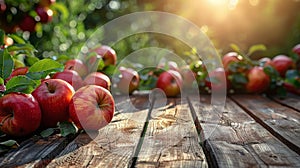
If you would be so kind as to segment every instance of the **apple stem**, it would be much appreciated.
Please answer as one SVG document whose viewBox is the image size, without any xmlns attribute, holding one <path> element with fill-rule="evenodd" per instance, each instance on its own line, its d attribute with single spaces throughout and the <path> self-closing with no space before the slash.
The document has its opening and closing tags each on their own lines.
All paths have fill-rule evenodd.
<svg viewBox="0 0 300 168">
<path fill-rule="evenodd" d="M 68 69 L 69 70 L 71 70 L 75 67 L 72 66 L 71 65 Z"/>
</svg>

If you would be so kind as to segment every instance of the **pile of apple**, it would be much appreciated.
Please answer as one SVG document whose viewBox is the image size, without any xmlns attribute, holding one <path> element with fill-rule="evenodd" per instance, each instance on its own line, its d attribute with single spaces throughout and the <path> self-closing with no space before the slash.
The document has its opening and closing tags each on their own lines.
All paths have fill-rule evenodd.
<svg viewBox="0 0 300 168">
<path fill-rule="evenodd" d="M 240 93 L 258 93 L 279 94 L 287 91 L 298 94 L 300 93 L 300 75 L 299 71 L 300 69 L 299 65 L 300 55 L 300 45 L 296 45 L 292 50 L 296 57 L 291 57 L 283 54 L 277 55 L 272 58 L 264 57 L 258 60 L 252 60 L 246 55 L 241 54 L 237 52 L 231 52 L 227 53 L 222 57 L 222 61 L 224 68 L 219 68 L 209 73 L 209 80 L 207 77 L 208 86 L 217 90 L 220 89 L 226 89 L 231 92 Z"/>
<path fill-rule="evenodd" d="M 15 136 L 25 136 L 31 134 L 39 128 L 43 129 L 56 127 L 59 122 L 66 122 L 71 121 L 80 129 L 95 131 L 107 125 L 112 119 L 115 110 L 113 97 L 110 92 L 111 82 L 109 77 L 103 73 L 99 72 L 90 72 L 87 64 L 96 59 L 92 57 L 85 62 L 78 59 L 72 59 L 67 61 L 64 65 L 63 71 L 59 71 L 54 73 L 50 73 L 44 78 L 40 80 L 40 84 L 30 93 L 22 93 L 17 90 L 7 93 L 6 86 L 11 86 L 14 80 L 20 82 L 13 85 L 18 85 L 23 79 L 26 80 L 30 77 L 36 78 L 31 71 L 31 67 L 25 67 L 15 68 L 9 76 L 4 81 L 0 86 L 0 91 L 3 95 L 0 99 L 0 131 L 8 135 Z M 114 49 L 104 45 L 97 49 L 97 56 L 106 64 L 116 64 L 116 55 Z M 24 87 L 15 87 L 23 91 Z M 45 59 L 41 61 L 49 61 Z M 38 71 L 35 75 L 39 75 Z M 106 60 L 107 56 L 110 59 Z M 38 65 L 43 67 L 43 64 Z M 5 50 L 3 48 L 1 52 Z"/>
<path fill-rule="evenodd" d="M 26 2 L 26 5 L 20 6 L 13 6 L 17 4 L 14 3 L 2 1 L 0 3 L 0 17 L 1 15 L 0 23 L 0 27 L 5 30 L 5 32 L 9 33 L 13 33 L 20 29 L 23 31 L 27 31 L 32 32 L 36 31 L 36 24 L 39 23 L 44 24 L 49 22 L 52 20 L 53 12 L 50 8 L 51 5 L 57 1 L 55 0 L 40 0 L 40 1 L 36 3 L 35 1 Z"/>
</svg>

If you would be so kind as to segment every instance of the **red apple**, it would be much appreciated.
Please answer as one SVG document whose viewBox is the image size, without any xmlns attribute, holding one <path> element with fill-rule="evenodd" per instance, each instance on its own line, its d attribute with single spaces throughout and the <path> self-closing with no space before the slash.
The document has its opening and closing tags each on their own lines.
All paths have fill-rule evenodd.
<svg viewBox="0 0 300 168">
<path fill-rule="evenodd" d="M 81 87 L 83 86 L 83 81 L 79 74 L 76 71 L 72 70 L 64 70 L 63 72 L 59 72 L 55 73 L 52 77 L 52 79 L 61 79 L 67 82 L 72 85 L 75 90 L 77 90 Z"/>
<path fill-rule="evenodd" d="M 24 136 L 28 135 L 32 133 L 40 126 L 41 120 L 41 110 L 39 105 L 35 98 L 30 94 L 16 93 L 10 93 L 0 98 L 0 121 L 1 123 L 0 130 L 5 133 L 12 136 Z"/>
<path fill-rule="evenodd" d="M 275 69 L 279 72 L 280 76 L 284 77 L 287 70 L 291 69 L 295 67 L 295 64 L 291 58 L 285 55 L 279 55 L 275 56 L 272 60 L 273 65 Z"/>
<path fill-rule="evenodd" d="M 222 61 L 223 65 L 225 70 L 228 70 L 229 67 L 228 67 L 231 62 L 237 62 L 241 61 L 242 58 L 241 57 L 237 52 L 230 52 L 228 53 L 227 53 L 223 56 Z"/>
<path fill-rule="evenodd" d="M 56 0 L 40 0 L 39 3 L 40 6 L 44 7 L 48 7 L 52 4 L 56 2 Z"/>
<path fill-rule="evenodd" d="M 289 92 L 300 95 L 300 88 L 296 88 L 293 84 L 286 82 L 284 82 L 283 85 L 285 89 Z"/>
<path fill-rule="evenodd" d="M 167 64 L 167 68 L 171 70 L 179 71 L 178 64 L 176 62 L 172 61 L 168 61 Z M 157 68 L 164 69 L 165 69 L 166 63 L 160 63 Z"/>
<path fill-rule="evenodd" d="M 119 70 L 121 73 L 121 75 L 119 77 L 120 80 L 119 81 L 117 84 L 117 86 L 120 91 L 121 92 L 125 94 L 132 94 L 133 91 L 137 89 L 138 89 L 139 85 L 140 78 L 138 72 L 130 68 L 120 67 Z"/>
<path fill-rule="evenodd" d="M 5 78 L 5 83 L 6 83 L 12 78 L 16 76 L 23 75 L 24 75 L 28 72 L 29 68 L 30 67 L 22 67 L 14 69 L 10 75 L 6 80 Z"/>
<path fill-rule="evenodd" d="M 265 67 L 266 66 L 270 66 L 274 67 L 272 60 L 268 57 L 264 57 L 260 59 L 259 60 L 260 65 L 261 64 Z"/>
<path fill-rule="evenodd" d="M 263 67 L 260 67 L 256 66 L 249 70 L 249 71 L 247 75 L 248 79 L 248 83 L 246 85 L 246 91 L 249 93 L 261 93 L 267 90 L 270 84 L 270 77 L 264 72 Z"/>
<path fill-rule="evenodd" d="M 81 77 L 85 77 L 88 73 L 88 68 L 81 60 L 77 59 L 70 59 L 72 60 L 68 60 L 65 64 L 65 69 L 70 70 L 75 70 Z"/>
<path fill-rule="evenodd" d="M 298 44 L 294 46 L 292 50 L 292 51 L 298 55 L 300 58 L 300 44 Z"/>
<path fill-rule="evenodd" d="M 4 84 L 0 84 L 0 93 L 4 93 L 6 90 L 6 86 Z"/>
<path fill-rule="evenodd" d="M 34 32 L 35 30 L 36 22 L 34 18 L 28 15 L 25 15 L 25 16 L 21 22 L 19 24 L 19 28 L 20 26 L 21 30 L 25 31 Z"/>
<path fill-rule="evenodd" d="M 102 87 L 95 85 L 86 85 L 78 90 L 74 95 L 70 103 L 69 107 L 69 111 L 70 117 L 74 123 L 79 129 L 83 129 L 91 131 L 96 131 L 102 128 L 111 122 L 114 114 L 115 108 L 115 103 L 113 97 L 110 92 Z"/>
<path fill-rule="evenodd" d="M 168 97 L 172 97 L 176 96 L 180 93 L 183 83 L 182 77 L 179 72 L 173 70 L 169 70 L 160 74 L 156 84 L 156 87 L 162 89 L 166 95 Z"/>
<path fill-rule="evenodd" d="M 117 60 L 117 56 L 115 50 L 111 48 L 112 47 L 106 45 L 102 45 L 102 46 L 92 49 L 92 51 L 97 53 L 97 54 L 101 56 L 104 62 L 105 66 L 112 65 L 116 65 Z"/>
<path fill-rule="evenodd" d="M 40 19 L 39 21 L 42 23 L 46 23 L 51 21 L 52 19 L 53 11 L 47 7 L 37 6 L 35 10 Z"/>
<path fill-rule="evenodd" d="M 58 122 L 66 121 L 69 119 L 68 106 L 75 91 L 74 90 L 72 86 L 67 82 L 63 80 L 59 79 L 48 79 L 44 81 L 32 92 L 32 94 L 36 99 L 38 101 L 42 111 L 42 121 L 41 125 L 45 127 L 54 127 L 56 126 Z"/>
<path fill-rule="evenodd" d="M 217 91 L 215 92 L 220 92 L 226 90 L 228 88 L 230 88 L 229 82 L 228 80 L 226 70 L 225 72 L 224 68 L 218 68 L 208 73 L 208 75 L 205 81 L 206 86 L 213 90 Z"/>
<path fill-rule="evenodd" d="M 183 87 L 189 89 L 187 88 L 191 88 L 194 81 L 195 83 L 196 79 L 196 75 L 195 72 L 192 71 L 189 67 L 188 65 L 187 67 L 185 67 L 181 68 L 180 72 L 182 76 L 183 80 Z"/>
<path fill-rule="evenodd" d="M 84 84 L 87 85 L 97 85 L 102 87 L 108 90 L 110 90 L 111 84 L 110 78 L 106 75 L 100 72 L 94 72 L 92 73 L 91 73 L 87 76 L 86 77 L 84 80 Z"/>
</svg>

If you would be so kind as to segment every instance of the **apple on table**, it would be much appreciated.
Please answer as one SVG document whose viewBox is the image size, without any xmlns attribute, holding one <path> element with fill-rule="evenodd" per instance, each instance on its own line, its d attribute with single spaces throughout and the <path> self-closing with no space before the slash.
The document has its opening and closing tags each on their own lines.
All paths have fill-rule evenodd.
<svg viewBox="0 0 300 168">
<path fill-rule="evenodd" d="M 121 93 L 128 94 L 132 94 L 133 92 L 134 91 L 138 89 L 139 85 L 140 78 L 138 72 L 130 68 L 120 67 L 119 70 L 121 74 L 120 74 L 119 78 L 119 82 L 117 83 L 117 87 Z"/>
<path fill-rule="evenodd" d="M 0 98 L 0 121 L 1 123 L 0 130 L 5 133 L 9 135 L 19 137 L 28 135 L 32 133 L 38 129 L 40 125 L 42 116 L 41 111 L 39 104 L 35 98 L 30 94 L 16 93 L 10 93 Z"/>
<path fill-rule="evenodd" d="M 156 85 L 156 88 L 162 89 L 168 98 L 169 97 L 174 97 L 180 94 L 183 84 L 183 82 L 181 74 L 177 71 L 171 70 L 167 70 L 159 75 Z"/>
<path fill-rule="evenodd" d="M 44 127 L 56 127 L 58 122 L 60 122 L 67 121 L 69 118 L 68 107 L 71 100 L 75 92 L 73 87 L 67 82 L 63 80 L 59 79 L 47 79 L 42 82 L 32 93 L 32 94 L 38 102 L 40 106 L 42 113 L 42 119 L 41 126 Z"/>
</svg>

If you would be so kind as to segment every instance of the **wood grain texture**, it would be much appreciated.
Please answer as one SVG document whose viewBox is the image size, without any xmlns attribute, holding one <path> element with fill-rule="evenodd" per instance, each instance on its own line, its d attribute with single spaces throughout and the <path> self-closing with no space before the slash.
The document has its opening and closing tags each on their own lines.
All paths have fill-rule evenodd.
<svg viewBox="0 0 300 168">
<path fill-rule="evenodd" d="M 293 109 L 299 112 L 300 112 L 300 97 L 299 95 L 291 94 L 292 93 L 288 94 L 285 98 L 282 99 L 277 97 L 271 97 L 272 100 L 274 100 L 279 103 L 283 105 Z"/>
<path fill-rule="evenodd" d="M 147 96 L 137 96 L 131 99 L 126 99 L 126 97 L 121 97 L 115 98 L 117 110 L 111 123 L 107 126 L 99 130 L 98 133 L 91 133 L 81 134 L 72 142 L 66 147 L 64 151 L 51 162 L 47 167 L 110 167 L 129 167 L 135 151 L 135 149 L 139 141 L 148 112 L 149 104 Z"/>
<path fill-rule="evenodd" d="M 299 154 L 300 154 L 300 113 L 292 109 L 285 106 L 279 104 L 265 97 L 258 95 L 250 95 L 244 96 L 240 95 L 232 96 L 232 99 L 243 108 L 258 122 L 267 129 L 275 136 L 283 142 L 293 150 Z"/>
<path fill-rule="evenodd" d="M 195 128 L 191 114 L 188 105 L 187 101 L 183 99 L 180 102 L 180 99 L 169 99 L 166 105 L 157 106 L 152 110 L 151 114 L 151 118 L 148 125 L 138 157 L 136 167 L 203 167 L 207 167 L 207 163 L 202 149 L 199 143 L 200 143 L 197 132 Z M 161 102 L 163 101 L 158 99 L 154 102 Z"/>
<path fill-rule="evenodd" d="M 283 143 L 274 137 L 268 130 L 264 128 L 252 118 L 242 109 L 239 106 L 229 99 L 226 100 L 226 105 L 224 109 L 218 110 L 210 104 L 210 96 L 201 96 L 201 101 L 190 98 L 192 104 L 199 121 L 201 128 L 201 134 L 205 141 L 203 147 L 211 167 L 249 167 L 280 166 L 295 167 L 300 166 L 299 155 L 290 149 Z"/>
<path fill-rule="evenodd" d="M 58 135 L 54 135 L 46 138 L 42 138 L 38 136 L 35 136 L 21 143 L 19 148 L 10 151 L 1 157 L 0 158 L 0 167 L 14 167 L 18 166 L 23 167 L 39 167 L 45 165 L 47 165 L 55 156 L 59 154 L 59 152 L 63 150 L 66 145 L 72 140 L 74 136 L 64 137 L 59 137 Z"/>
</svg>

